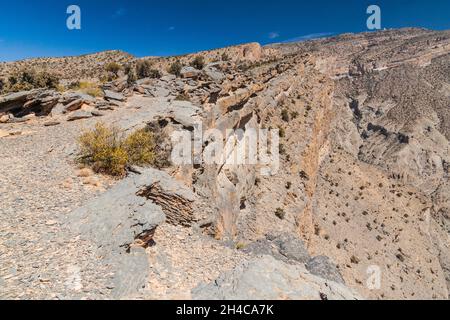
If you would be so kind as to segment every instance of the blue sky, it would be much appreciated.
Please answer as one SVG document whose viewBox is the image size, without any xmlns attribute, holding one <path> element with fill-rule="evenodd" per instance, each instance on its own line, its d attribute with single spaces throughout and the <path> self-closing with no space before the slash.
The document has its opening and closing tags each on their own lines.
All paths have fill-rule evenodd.
<svg viewBox="0 0 450 320">
<path fill-rule="evenodd" d="M 175 55 L 254 41 L 264 44 L 295 39 L 305 39 L 324 35 L 366 31 L 367 7 L 372 4 L 378 4 L 382 9 L 382 28 L 421 27 L 440 30 L 450 29 L 450 0 L 316 0 L 312 1 L 290 0 L 229 0 L 225 1 L 207 0 L 70 0 L 0 0 L 0 61 L 9 61 L 32 57 L 75 55 L 113 49 L 120 49 L 138 56 L 161 55 Z M 81 30 L 68 30 L 66 26 L 66 9 L 71 3 L 81 7 Z"/>
</svg>

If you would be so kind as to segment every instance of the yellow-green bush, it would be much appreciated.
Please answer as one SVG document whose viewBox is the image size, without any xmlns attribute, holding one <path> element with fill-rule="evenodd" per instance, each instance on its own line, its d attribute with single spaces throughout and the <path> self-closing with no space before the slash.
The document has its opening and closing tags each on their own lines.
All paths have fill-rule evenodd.
<svg viewBox="0 0 450 320">
<path fill-rule="evenodd" d="M 79 155 L 79 162 L 92 168 L 95 172 L 107 174 L 120 177 L 126 174 L 127 167 L 133 165 L 142 166 L 146 166 L 150 165 L 159 167 L 162 162 L 161 156 L 164 154 L 158 150 L 157 140 L 154 135 L 148 128 L 137 130 L 126 137 L 120 133 L 120 129 L 116 127 L 108 127 L 102 123 L 98 123 L 93 130 L 84 132 L 78 139 L 80 152 Z"/>
<path fill-rule="evenodd" d="M 129 160 L 128 156 L 123 147 L 123 139 L 118 128 L 114 127 L 108 127 L 101 123 L 98 123 L 93 130 L 84 132 L 78 139 L 80 150 L 80 154 L 79 161 L 84 164 L 92 167 L 93 170 L 99 173 L 103 173 L 118 176 L 123 176 L 126 172 L 126 166 Z"/>
<path fill-rule="evenodd" d="M 127 137 L 124 142 L 124 148 L 129 158 L 129 163 L 136 165 L 145 165 L 154 163 L 155 159 L 155 142 L 154 137 L 152 133 L 145 129 L 141 129 L 134 132 Z"/>
<path fill-rule="evenodd" d="M 70 89 L 79 91 L 92 96 L 95 97 L 101 97 L 103 96 L 103 92 L 99 86 L 98 84 L 92 82 L 82 81 L 78 81 L 74 83 L 72 83 L 69 87 Z"/>
</svg>

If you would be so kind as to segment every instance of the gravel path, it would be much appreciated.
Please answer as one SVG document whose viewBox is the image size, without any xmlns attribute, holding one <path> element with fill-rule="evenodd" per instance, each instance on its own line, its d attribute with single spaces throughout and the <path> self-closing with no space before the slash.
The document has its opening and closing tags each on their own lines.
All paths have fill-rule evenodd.
<svg viewBox="0 0 450 320">
<path fill-rule="evenodd" d="M 38 119 L 27 124 L 2 126 L 3 131 L 21 130 L 23 134 L 0 139 L 0 299 L 50 299 L 100 296 L 108 293 L 98 283 L 102 281 L 102 270 L 93 271 L 90 264 L 95 261 L 92 244 L 82 243 L 63 225 L 64 217 L 83 202 L 104 189 L 83 184 L 82 178 L 77 176 L 77 169 L 73 162 L 76 138 L 82 128 L 89 126 L 98 121 L 94 119 L 51 127 L 43 127 L 43 119 Z"/>
<path fill-rule="evenodd" d="M 144 121 L 143 112 L 147 115 L 153 101 L 149 101 L 147 107 L 141 110 L 126 106 L 106 113 L 104 117 L 86 119 L 67 123 L 64 118 L 55 120 L 61 121 L 60 125 L 47 127 L 43 125 L 49 118 L 34 119 L 26 123 L 1 125 L 1 130 L 17 134 L 0 139 L 0 299 L 31 299 L 104 298 L 108 296 L 108 270 L 99 270 L 94 243 L 85 243 L 75 236 L 68 225 L 64 224 L 65 218 L 74 209 L 103 191 L 115 182 L 105 177 L 95 177 L 96 184 L 86 182 L 84 177 L 80 176 L 74 160 L 77 148 L 76 140 L 82 131 L 93 126 L 99 121 L 110 123 L 119 123 L 124 119 L 130 119 L 132 125 Z"/>
</svg>

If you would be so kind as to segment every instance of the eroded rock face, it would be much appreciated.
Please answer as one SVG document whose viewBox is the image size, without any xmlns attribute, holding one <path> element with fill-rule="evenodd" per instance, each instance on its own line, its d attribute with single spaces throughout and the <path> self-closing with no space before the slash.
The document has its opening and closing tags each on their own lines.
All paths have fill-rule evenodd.
<svg viewBox="0 0 450 320">
<path fill-rule="evenodd" d="M 37 90 L 27 91 L 10 94 L 0 97 L 0 114 L 6 113 L 10 113 L 17 117 L 22 117 L 32 113 L 43 115 L 48 115 L 56 104 L 57 104 L 60 98 L 60 94 L 51 90 L 39 89 Z"/>
<path fill-rule="evenodd" d="M 24 92 L 19 92 L 6 95 L 0 98 L 0 112 L 4 113 L 8 112 L 17 108 L 21 108 L 21 107 L 28 99 L 28 97 L 30 93 L 29 91 L 22 91 Z"/>
<path fill-rule="evenodd" d="M 346 284 L 335 264 L 328 257 L 324 256 L 311 257 L 305 247 L 304 243 L 300 238 L 288 233 L 283 233 L 279 234 L 274 234 L 266 235 L 266 237 L 246 245 L 242 251 L 254 255 L 269 255 L 280 261 L 290 264 L 297 264 L 304 265 L 308 271 L 312 274 L 337 283 Z"/>
<path fill-rule="evenodd" d="M 180 188 L 174 189 L 166 185 L 162 185 L 159 181 L 141 190 L 138 194 L 139 196 L 144 197 L 161 207 L 166 216 L 167 222 L 175 225 L 179 225 L 187 227 L 191 226 L 198 220 L 195 215 L 193 205 L 195 198 L 194 194 L 186 188 Z"/>
<path fill-rule="evenodd" d="M 299 265 L 290 265 L 277 260 L 270 256 L 263 256 L 242 264 L 232 271 L 221 276 L 212 283 L 201 285 L 193 290 L 193 298 L 200 300 L 359 300 L 362 298 L 358 294 L 343 285 L 312 275 L 303 267 Z"/>
<path fill-rule="evenodd" d="M 46 117 L 47 116 L 55 117 L 60 115 L 77 111 L 81 109 L 85 106 L 89 106 L 93 108 L 99 103 L 94 97 L 80 92 L 71 92 L 61 93 L 53 90 L 41 89 L 14 93 L 0 97 L 0 111 L 2 123 L 13 122 L 26 121 L 28 116 L 33 115 Z M 79 118 L 80 112 L 72 117 L 70 118 Z"/>
</svg>

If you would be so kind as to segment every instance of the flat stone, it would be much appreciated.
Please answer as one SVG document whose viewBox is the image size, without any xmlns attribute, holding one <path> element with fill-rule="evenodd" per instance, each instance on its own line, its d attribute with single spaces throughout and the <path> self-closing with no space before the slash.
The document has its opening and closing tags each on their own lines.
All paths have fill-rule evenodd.
<svg viewBox="0 0 450 320">
<path fill-rule="evenodd" d="M 197 78 L 200 73 L 200 71 L 194 68 L 189 66 L 186 66 L 181 69 L 180 73 L 183 78 Z"/>
<path fill-rule="evenodd" d="M 154 97 L 168 97 L 171 93 L 172 92 L 168 89 L 164 87 L 159 87 L 153 87 L 149 89 L 148 90 L 150 94 Z"/>
<path fill-rule="evenodd" d="M 93 103 L 96 101 L 95 97 L 92 96 L 81 92 L 71 92 L 63 95 L 62 99 L 65 103 L 66 104 L 76 100 L 83 100 L 85 104 L 86 103 L 88 104 Z"/>
<path fill-rule="evenodd" d="M 76 99 L 78 100 L 75 100 L 66 105 L 64 111 L 66 112 L 70 112 L 74 111 L 79 110 L 84 103 L 85 102 L 81 99 Z"/>
<path fill-rule="evenodd" d="M 115 110 L 115 107 L 112 105 L 100 105 L 96 107 L 97 109 L 102 111 L 107 110 Z"/>
<path fill-rule="evenodd" d="M 109 90 L 104 90 L 104 98 L 107 100 L 112 100 L 121 101 L 121 102 L 125 101 L 125 98 L 123 94 Z"/>
<path fill-rule="evenodd" d="M 56 126 L 60 124 L 60 122 L 58 121 L 47 121 L 49 122 L 45 122 L 44 125 L 45 127 Z"/>
<path fill-rule="evenodd" d="M 104 116 L 104 113 L 100 111 L 96 110 L 92 110 L 94 111 L 91 111 L 91 114 L 96 117 L 99 117 Z"/>
<path fill-rule="evenodd" d="M 9 122 L 10 123 L 22 123 L 26 122 L 30 120 L 29 118 L 18 118 L 14 117 L 10 119 Z"/>
<path fill-rule="evenodd" d="M 93 114 L 90 112 L 82 110 L 79 110 L 70 115 L 67 119 L 67 121 L 73 121 L 77 120 L 90 118 L 93 117 Z"/>
<path fill-rule="evenodd" d="M 174 81 L 176 80 L 176 76 L 174 75 L 166 75 L 162 77 L 161 76 L 160 80 L 165 82 L 169 82 Z"/>
</svg>

